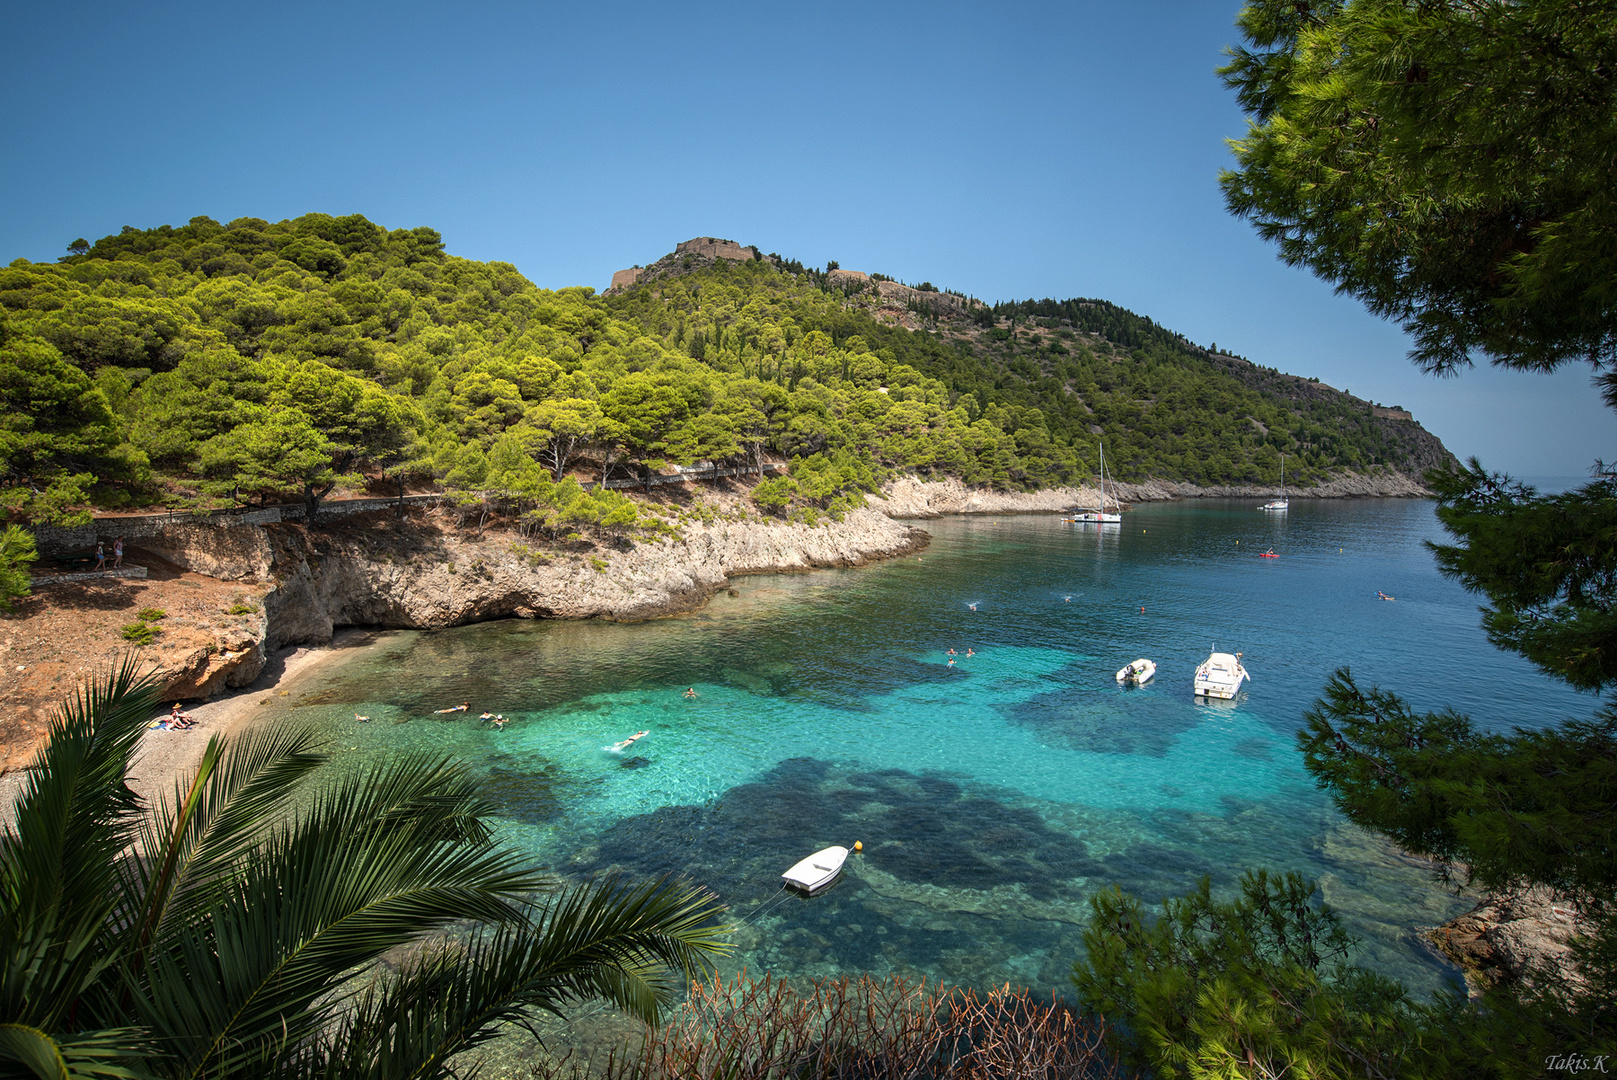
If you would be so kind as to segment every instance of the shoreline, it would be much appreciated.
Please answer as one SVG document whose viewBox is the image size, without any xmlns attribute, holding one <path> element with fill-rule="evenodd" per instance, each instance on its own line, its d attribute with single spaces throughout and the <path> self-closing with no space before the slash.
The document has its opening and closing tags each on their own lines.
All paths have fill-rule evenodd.
<svg viewBox="0 0 1617 1080">
<path fill-rule="evenodd" d="M 328 643 L 287 648 L 274 654 L 253 684 L 186 709 L 196 722 L 194 727 L 180 731 L 149 728 L 132 754 L 128 779 L 131 788 L 148 806 L 171 793 L 176 783 L 194 772 L 212 736 L 231 737 L 250 725 L 259 706 L 291 692 L 289 686 L 332 662 L 343 650 L 368 643 L 381 631 L 373 628 L 343 628 Z M 0 774 L 0 820 L 8 828 L 14 823 L 14 809 L 30 771 L 26 766 Z M 168 715 L 164 705 L 151 716 L 154 721 Z"/>
</svg>

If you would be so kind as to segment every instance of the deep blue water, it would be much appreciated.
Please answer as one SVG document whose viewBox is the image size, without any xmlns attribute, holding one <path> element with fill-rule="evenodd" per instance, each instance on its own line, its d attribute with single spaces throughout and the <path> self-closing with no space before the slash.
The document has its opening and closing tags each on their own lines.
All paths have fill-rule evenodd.
<svg viewBox="0 0 1617 1080">
<path fill-rule="evenodd" d="M 1425 868 L 1344 822 L 1302 770 L 1293 734 L 1331 669 L 1348 664 L 1361 681 L 1398 689 L 1417 708 L 1452 706 L 1495 728 L 1589 714 L 1595 704 L 1489 647 L 1478 625 L 1477 600 L 1438 575 L 1421 541 L 1442 537 L 1428 502 L 1294 500 L 1288 514 L 1260 514 L 1250 499 L 1142 506 L 1113 526 L 1068 526 L 1052 515 L 925 522 L 935 539 L 922 556 L 856 570 L 748 577 L 693 615 L 637 624 L 508 621 L 431 634 L 389 633 L 296 684 L 287 711 L 328 725 L 346 764 L 407 747 L 439 749 L 474 761 L 503 814 L 503 836 L 564 876 L 619 869 L 640 876 L 682 871 L 716 889 L 744 922 L 731 966 L 794 975 L 898 972 L 981 987 L 1011 981 L 1043 991 L 1065 985 L 1092 892 L 1115 884 L 1153 901 L 1188 890 L 1202 873 L 1228 889 L 1247 866 L 1299 870 L 1316 879 L 1365 943 L 1361 960 L 1427 990 L 1450 975 L 1412 935 L 1468 905 L 1431 884 Z M 778 873 L 811 850 L 864 842 L 836 887 L 814 900 L 782 899 Z M 1192 670 L 1213 649 L 1242 652 L 1253 679 L 1235 703 L 1193 702 Z M 431 711 L 463 700 L 513 718 L 503 731 Z M 1140 655 L 1159 663 L 1154 683 L 1121 691 L 1113 673 Z M 603 748 L 642 729 L 651 733 L 621 754 Z"/>
</svg>

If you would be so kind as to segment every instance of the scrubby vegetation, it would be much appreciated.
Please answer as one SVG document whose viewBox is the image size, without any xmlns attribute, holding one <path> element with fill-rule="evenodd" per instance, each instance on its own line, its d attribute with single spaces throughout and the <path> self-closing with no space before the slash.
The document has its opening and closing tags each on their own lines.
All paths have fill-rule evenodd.
<svg viewBox="0 0 1617 1080">
<path fill-rule="evenodd" d="M 414 479 L 515 504 L 545 530 L 637 528 L 635 506 L 584 487 L 708 461 L 765 473 L 765 461 L 793 459 L 793 471 L 762 491 L 761 507 L 835 512 L 895 470 L 954 475 L 970 483 L 1022 489 L 1089 478 L 1102 437 L 1120 474 L 1216 482 L 1273 481 L 1284 452 L 1299 482 L 1343 466 L 1419 464 L 1364 403 L 1324 389 L 1308 404 L 1244 383 L 1216 357 L 1132 314 L 1094 300 L 973 307 L 955 294 L 915 293 L 952 302 L 949 334 L 891 326 L 872 283 L 846 283 L 780 258 L 705 266 L 604 299 L 586 288 L 538 289 L 509 264 L 453 258 L 431 228 L 385 230 L 361 216 L 310 215 L 287 221 L 194 219 L 184 226 L 136 229 L 75 246 L 56 265 L 14 261 L 0 276 L 0 506 L 30 521 L 73 521 L 87 507 L 162 502 L 207 506 L 301 496 L 312 513 L 337 486 L 366 483 L 383 492 Z M 920 321 L 938 321 L 930 300 L 910 304 Z"/>
</svg>

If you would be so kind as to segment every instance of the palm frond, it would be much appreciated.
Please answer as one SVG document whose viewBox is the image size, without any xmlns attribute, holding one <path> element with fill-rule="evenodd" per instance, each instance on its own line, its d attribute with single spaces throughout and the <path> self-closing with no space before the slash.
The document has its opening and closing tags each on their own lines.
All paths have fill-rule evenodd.
<svg viewBox="0 0 1617 1080">
<path fill-rule="evenodd" d="M 139 1080 L 143 1074 L 129 1067 L 126 1062 L 151 1053 L 141 1032 L 130 1027 L 82 1033 L 69 1040 L 58 1041 L 42 1030 L 25 1024 L 0 1023 L 0 1062 L 9 1063 L 13 1068 L 0 1067 L 0 1075 L 11 1074 L 31 1075 L 44 1080 Z"/>
<path fill-rule="evenodd" d="M 318 738 L 310 728 L 274 725 L 231 741 L 214 736 L 192 776 L 176 787 L 172 800 L 164 798 L 143 822 L 137 845 L 142 858 L 128 861 L 125 885 L 132 949 L 144 953 L 167 919 L 184 924 L 205 916 L 240 872 L 241 861 L 287 817 L 292 792 L 327 756 L 313 750 Z"/>
<path fill-rule="evenodd" d="M 447 942 L 356 1000 L 345 1022 L 310 1047 L 298 1075 L 308 1078 L 370 1078 L 374 1080 L 434 1080 L 448 1073 L 450 1060 L 498 1036 L 506 1025 L 522 1025 L 538 1038 L 533 1022 L 538 1012 L 560 1015 L 565 1004 L 599 996 L 653 1024 L 667 992 L 667 961 L 690 973 L 725 951 L 718 918 L 723 909 L 709 892 L 666 880 L 627 890 L 614 878 L 568 890 L 555 905 L 530 911 L 531 921 L 506 925 L 463 941 Z"/>
<path fill-rule="evenodd" d="M 110 962 L 100 936 L 113 912 L 117 862 L 134 833 L 138 801 L 125 783 L 129 760 L 155 706 L 158 684 L 153 676 L 140 674 L 135 659 L 128 658 L 102 678 L 87 685 L 68 701 L 50 726 L 48 741 L 32 764 L 27 782 L 14 807 L 14 826 L 0 834 L 0 1014 L 11 1022 L 54 1030 L 105 972 Z"/>
<path fill-rule="evenodd" d="M 139 802 L 126 783 L 129 760 L 155 707 L 160 684 L 153 674 L 140 674 L 138 661 L 130 655 L 106 676 L 81 688 L 51 723 L 46 742 L 29 768 L 28 780 L 15 804 L 14 826 L 0 836 L 0 903 L 16 915 L 53 906 L 65 896 L 105 896 L 113 862 L 132 838 Z"/>
<path fill-rule="evenodd" d="M 506 923 L 521 918 L 520 900 L 544 885 L 543 879 L 522 867 L 516 854 L 452 839 L 468 832 L 469 787 L 461 770 L 433 760 L 407 759 L 374 773 L 375 792 L 340 783 L 257 849 L 224 900 L 199 925 L 175 929 L 162 954 L 154 952 L 144 977 L 129 971 L 138 1016 L 185 1061 L 182 1076 L 233 1070 L 259 1059 L 266 1046 L 299 1042 L 324 1025 L 347 1001 L 339 987 L 354 969 L 389 950 L 464 919 Z M 392 811 L 414 806 L 412 816 Z"/>
</svg>

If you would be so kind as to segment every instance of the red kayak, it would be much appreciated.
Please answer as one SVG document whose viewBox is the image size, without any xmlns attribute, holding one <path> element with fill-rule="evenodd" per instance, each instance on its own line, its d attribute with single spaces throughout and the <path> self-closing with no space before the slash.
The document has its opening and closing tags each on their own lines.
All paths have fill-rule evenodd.
<svg viewBox="0 0 1617 1080">
<path fill-rule="evenodd" d="M 1272 551 L 1261 553 L 1259 557 L 1268 558 L 1278 558 L 1278 554 Z"/>
</svg>

